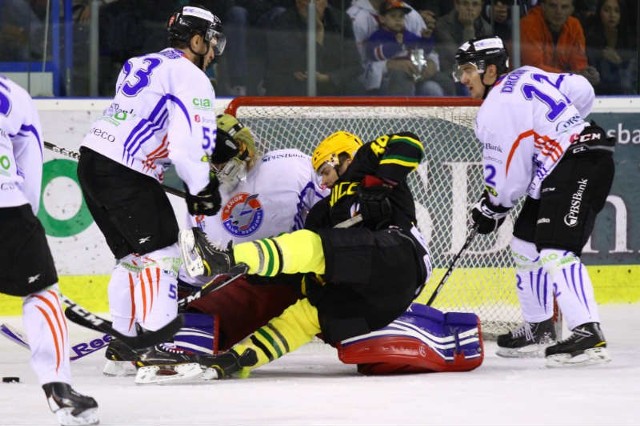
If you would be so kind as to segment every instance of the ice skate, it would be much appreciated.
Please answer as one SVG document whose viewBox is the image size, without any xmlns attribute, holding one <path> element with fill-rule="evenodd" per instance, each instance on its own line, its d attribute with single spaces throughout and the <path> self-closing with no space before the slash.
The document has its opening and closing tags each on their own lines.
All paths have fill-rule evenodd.
<svg viewBox="0 0 640 426">
<path fill-rule="evenodd" d="M 135 363 L 136 357 L 136 353 L 122 342 L 120 340 L 114 339 L 109 344 L 105 353 L 107 360 L 103 370 L 103 374 L 109 376 L 131 376 L 136 375 L 136 368 Z"/>
<path fill-rule="evenodd" d="M 241 372 L 243 368 L 255 365 L 258 361 L 256 352 L 252 349 L 248 348 L 240 355 L 233 350 L 230 350 L 221 354 L 212 356 L 207 356 L 203 361 L 203 365 L 208 365 L 202 376 L 202 380 L 217 380 L 231 377 L 235 373 Z"/>
<path fill-rule="evenodd" d="M 187 272 L 191 277 L 204 276 L 213 276 L 219 274 L 228 273 L 235 264 L 231 242 L 224 248 L 209 241 L 204 232 L 198 228 L 195 227 L 190 230 L 180 230 L 179 239 L 182 259 Z"/>
<path fill-rule="evenodd" d="M 200 356 L 194 353 L 180 349 L 171 343 L 164 343 L 137 351 L 138 356 L 135 362 L 138 368 L 135 381 L 136 383 L 141 384 L 172 382 L 182 382 L 189 381 L 201 375 L 203 370 L 200 364 Z"/>
<path fill-rule="evenodd" d="M 517 328 L 509 333 L 498 336 L 497 342 L 498 348 L 496 354 L 502 357 L 514 358 L 537 357 L 542 357 L 544 354 L 544 349 L 548 346 L 555 343 L 556 339 L 556 335 L 553 318 L 537 323 L 531 323 L 525 322 Z"/>
<path fill-rule="evenodd" d="M 97 412 L 98 405 L 94 398 L 77 393 L 69 384 L 60 382 L 52 382 L 42 385 L 44 391 L 50 408 L 56 415 L 59 422 L 62 426 L 73 425 L 94 425 L 99 423 Z"/>
<path fill-rule="evenodd" d="M 547 347 L 545 352 L 546 360 L 547 367 L 557 367 L 587 365 L 600 364 L 609 362 L 611 359 L 606 348 L 607 344 L 598 322 L 582 324 L 574 329 L 572 335 L 552 346 Z"/>
</svg>

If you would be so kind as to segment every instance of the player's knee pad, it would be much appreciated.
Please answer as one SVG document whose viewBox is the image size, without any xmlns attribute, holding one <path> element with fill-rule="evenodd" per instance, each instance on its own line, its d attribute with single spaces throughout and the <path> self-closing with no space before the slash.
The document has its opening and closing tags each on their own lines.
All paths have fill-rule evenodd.
<svg viewBox="0 0 640 426">
<path fill-rule="evenodd" d="M 580 260 L 576 254 L 570 251 L 555 249 L 543 249 L 541 252 L 541 263 L 544 270 L 552 276 L 557 273 L 573 265 L 580 263 Z"/>
<path fill-rule="evenodd" d="M 358 364 L 358 371 L 363 374 L 374 375 L 453 371 L 470 371 L 481 365 L 484 356 L 483 343 L 479 318 L 474 313 L 443 312 L 425 305 L 413 303 L 407 311 L 387 326 L 373 332 L 342 341 L 338 347 L 338 354 L 341 361 L 347 364 Z"/>
<path fill-rule="evenodd" d="M 534 243 L 526 241 L 516 237 L 514 237 L 510 244 L 512 258 L 514 259 L 516 269 L 523 271 L 533 271 L 539 269 L 541 266 L 539 254 Z"/>
<path fill-rule="evenodd" d="M 217 315 L 213 315 L 197 313 L 183 313 L 184 324 L 180 330 L 174 335 L 174 343 L 180 348 L 201 354 L 211 355 L 218 353 L 219 333 L 219 319 Z"/>
</svg>

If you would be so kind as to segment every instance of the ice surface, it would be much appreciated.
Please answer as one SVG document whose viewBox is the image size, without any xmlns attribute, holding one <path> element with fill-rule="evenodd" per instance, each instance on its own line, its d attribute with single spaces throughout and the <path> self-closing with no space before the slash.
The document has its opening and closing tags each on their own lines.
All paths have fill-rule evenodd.
<svg viewBox="0 0 640 426">
<path fill-rule="evenodd" d="M 383 377 L 364 377 L 357 374 L 354 366 L 340 364 L 333 348 L 313 343 L 255 372 L 250 379 L 236 379 L 196 385 L 135 385 L 132 378 L 114 378 L 102 376 L 103 350 L 73 363 L 74 388 L 99 400 L 101 425 L 446 425 L 640 425 L 640 419 L 640 349 L 640 304 L 601 306 L 602 325 L 613 361 L 607 365 L 561 369 L 546 368 L 542 359 L 505 359 L 495 356 L 495 342 L 487 342 L 484 363 L 478 370 L 465 373 L 444 373 Z M 20 376 L 21 383 L 0 384 L 0 425 L 56 425 L 56 419 L 49 411 L 42 391 L 28 365 L 28 351 L 0 336 L 0 376 Z M 97 334 L 71 324 L 71 341 L 74 343 Z M 0 320 L 22 328 L 20 317 L 5 317 Z"/>
</svg>

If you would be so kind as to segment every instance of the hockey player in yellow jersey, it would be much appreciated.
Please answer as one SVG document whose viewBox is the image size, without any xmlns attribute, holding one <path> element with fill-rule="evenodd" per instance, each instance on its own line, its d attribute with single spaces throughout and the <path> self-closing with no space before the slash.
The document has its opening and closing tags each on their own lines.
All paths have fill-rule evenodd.
<svg viewBox="0 0 640 426">
<path fill-rule="evenodd" d="M 201 360 L 207 368 L 203 375 L 204 379 L 215 379 L 234 375 L 247 376 L 250 371 L 302 346 L 320 332 L 325 341 L 331 344 L 384 327 L 403 313 L 419 293 L 431 272 L 429 253 L 422 237 L 416 227 L 415 204 L 405 177 L 416 169 L 424 156 L 423 145 L 416 135 L 409 133 L 383 135 L 364 145 L 357 136 L 341 130 L 329 136 L 320 143 L 313 154 L 312 161 L 324 184 L 331 188 L 331 195 L 316 204 L 307 217 L 305 229 L 224 248 L 212 245 L 198 228 L 182 231 L 180 237 L 181 250 L 186 269 L 192 275 L 217 275 L 243 264 L 249 274 L 272 276 L 279 274 L 306 273 L 302 285 L 305 296 L 278 316 L 224 353 Z M 348 228 L 340 227 L 345 221 L 354 223 L 359 215 L 362 221 Z"/>
</svg>

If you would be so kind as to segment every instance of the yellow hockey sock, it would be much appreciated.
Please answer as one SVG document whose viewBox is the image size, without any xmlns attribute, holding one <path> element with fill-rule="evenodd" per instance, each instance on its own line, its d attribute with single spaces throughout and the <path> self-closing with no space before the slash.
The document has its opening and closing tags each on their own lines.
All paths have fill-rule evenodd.
<svg viewBox="0 0 640 426">
<path fill-rule="evenodd" d="M 288 308 L 279 316 L 273 319 L 266 325 L 262 327 L 246 338 L 232 347 L 236 353 L 241 354 L 247 349 L 251 349 L 256 352 L 258 360 L 253 366 L 241 368 L 240 377 L 247 377 L 252 370 L 274 360 L 279 358 L 285 354 L 293 351 L 312 340 L 314 336 L 320 332 L 320 328 L 317 309 L 305 298 L 299 300 L 293 305 Z"/>
<path fill-rule="evenodd" d="M 256 274 L 266 276 L 274 276 L 280 273 L 287 273 L 292 274 L 302 272 L 314 272 L 322 275 L 325 271 L 325 262 L 320 236 L 308 230 L 300 230 L 292 233 L 283 234 L 277 237 L 262 239 L 237 245 L 233 247 L 234 258 L 237 263 L 246 263 L 249 267 L 248 274 Z"/>
</svg>

